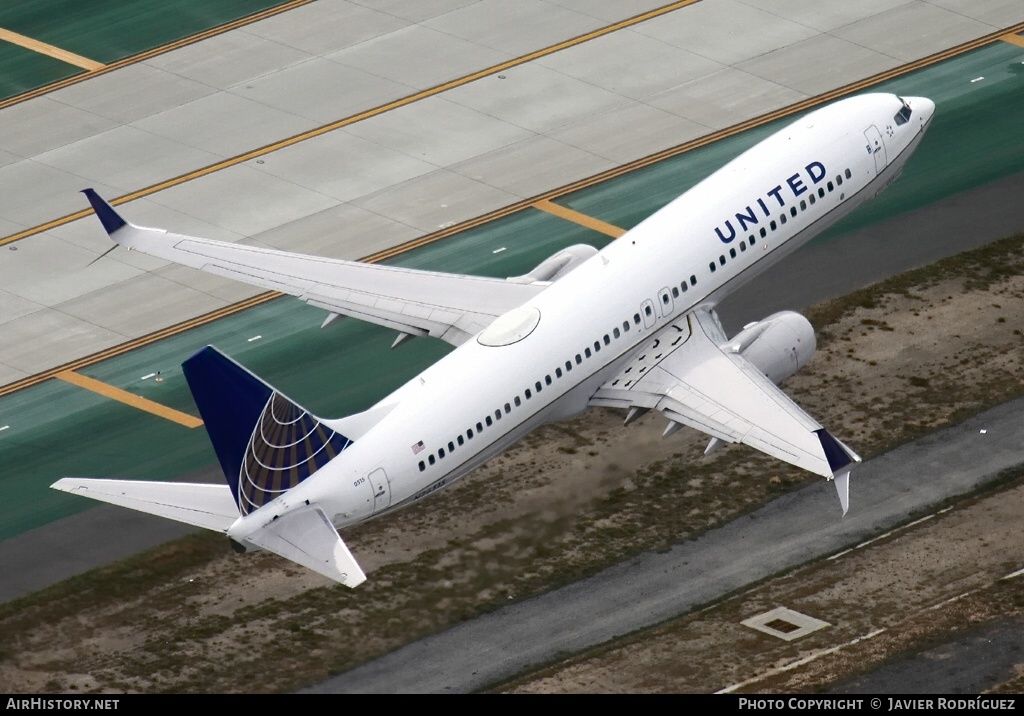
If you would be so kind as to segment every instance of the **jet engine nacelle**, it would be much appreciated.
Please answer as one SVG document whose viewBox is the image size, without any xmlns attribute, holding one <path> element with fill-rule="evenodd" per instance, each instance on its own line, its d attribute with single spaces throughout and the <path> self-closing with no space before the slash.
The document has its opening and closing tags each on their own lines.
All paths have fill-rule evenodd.
<svg viewBox="0 0 1024 716">
<path fill-rule="evenodd" d="M 583 244 L 578 244 L 566 248 L 550 256 L 525 275 L 506 278 L 508 282 L 527 284 L 542 282 L 554 282 L 566 275 L 585 261 L 598 253 L 597 249 L 589 245 Z"/>
<path fill-rule="evenodd" d="M 749 324 L 727 344 L 730 349 L 738 353 L 761 371 L 776 385 L 788 378 L 808 362 L 816 347 L 816 340 L 813 328 L 808 320 L 799 313 L 786 311 L 774 314 L 762 320 Z"/>
</svg>

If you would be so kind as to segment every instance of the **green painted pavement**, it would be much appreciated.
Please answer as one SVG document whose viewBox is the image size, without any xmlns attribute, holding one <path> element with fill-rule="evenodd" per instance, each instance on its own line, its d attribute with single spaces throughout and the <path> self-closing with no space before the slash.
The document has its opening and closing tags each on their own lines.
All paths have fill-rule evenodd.
<svg viewBox="0 0 1024 716">
<path fill-rule="evenodd" d="M 105 64 L 154 48 L 283 3 L 285 0 L 87 0 L 5 0 L 0 6 L 0 26 L 26 36 Z"/>
<path fill-rule="evenodd" d="M 17 95 L 40 86 L 48 84 L 82 72 L 80 68 L 7 42 L 0 40 L 0 99 Z"/>
</svg>

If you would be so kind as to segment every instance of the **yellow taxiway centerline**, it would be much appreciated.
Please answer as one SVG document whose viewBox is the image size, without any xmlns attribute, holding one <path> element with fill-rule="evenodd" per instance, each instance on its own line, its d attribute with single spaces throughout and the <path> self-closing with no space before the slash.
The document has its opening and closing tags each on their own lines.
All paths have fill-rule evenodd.
<svg viewBox="0 0 1024 716">
<path fill-rule="evenodd" d="M 94 71 L 106 66 L 103 64 L 62 49 L 0 27 L 0 39 L 19 46 L 48 56 L 89 71 Z"/>
<path fill-rule="evenodd" d="M 614 238 L 622 237 L 626 230 L 574 210 L 554 203 L 547 199 L 542 199 L 532 205 L 538 209 Z"/>
<path fill-rule="evenodd" d="M 69 370 L 65 370 L 54 375 L 54 377 L 141 410 L 190 428 L 196 428 L 203 425 L 203 421 L 193 416 L 167 407 L 97 380 Z"/>
<path fill-rule="evenodd" d="M 1020 35 L 1013 33 L 1003 35 L 1000 39 L 1011 44 L 1018 45 L 1016 46 L 1024 47 L 1024 38 Z"/>
</svg>

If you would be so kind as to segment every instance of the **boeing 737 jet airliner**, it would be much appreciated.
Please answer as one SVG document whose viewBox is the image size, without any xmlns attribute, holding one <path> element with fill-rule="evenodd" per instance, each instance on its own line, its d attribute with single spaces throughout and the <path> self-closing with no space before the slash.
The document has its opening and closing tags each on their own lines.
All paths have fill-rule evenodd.
<svg viewBox="0 0 1024 716">
<path fill-rule="evenodd" d="M 365 412 L 335 420 L 316 417 L 211 346 L 186 359 L 183 370 L 226 477 L 227 485 L 63 478 L 53 487 L 225 533 L 237 550 L 267 549 L 353 588 L 366 578 L 336 530 L 409 505 L 463 476 L 543 423 L 565 419 L 595 405 L 624 408 L 629 422 L 649 410 L 659 410 L 668 420 L 666 436 L 687 425 L 711 436 L 708 452 L 725 442 L 739 442 L 835 481 L 845 515 L 850 468 L 859 458 L 776 387 L 808 361 L 816 345 L 808 320 L 791 311 L 771 315 L 727 339 L 714 308 L 723 297 L 877 194 L 897 177 L 931 122 L 935 104 L 926 98 L 871 94 L 846 99 L 809 113 L 738 157 L 599 252 L 582 244 L 557 252 L 526 275 L 505 280 L 413 270 L 307 256 L 192 237 L 132 225 L 92 190 L 84 192 L 114 243 L 171 261 L 293 295 L 336 316 L 345 314 L 397 330 L 396 344 L 411 336 L 434 336 L 458 348 Z"/>
</svg>

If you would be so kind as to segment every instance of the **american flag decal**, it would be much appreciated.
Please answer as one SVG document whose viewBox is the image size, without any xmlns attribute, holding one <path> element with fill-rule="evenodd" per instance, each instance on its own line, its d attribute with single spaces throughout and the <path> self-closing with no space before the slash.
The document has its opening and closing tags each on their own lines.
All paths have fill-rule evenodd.
<svg viewBox="0 0 1024 716">
<path fill-rule="evenodd" d="M 419 441 L 411 446 L 411 451 L 412 449 L 413 454 L 417 454 L 422 451 L 425 447 L 423 441 Z"/>
</svg>

